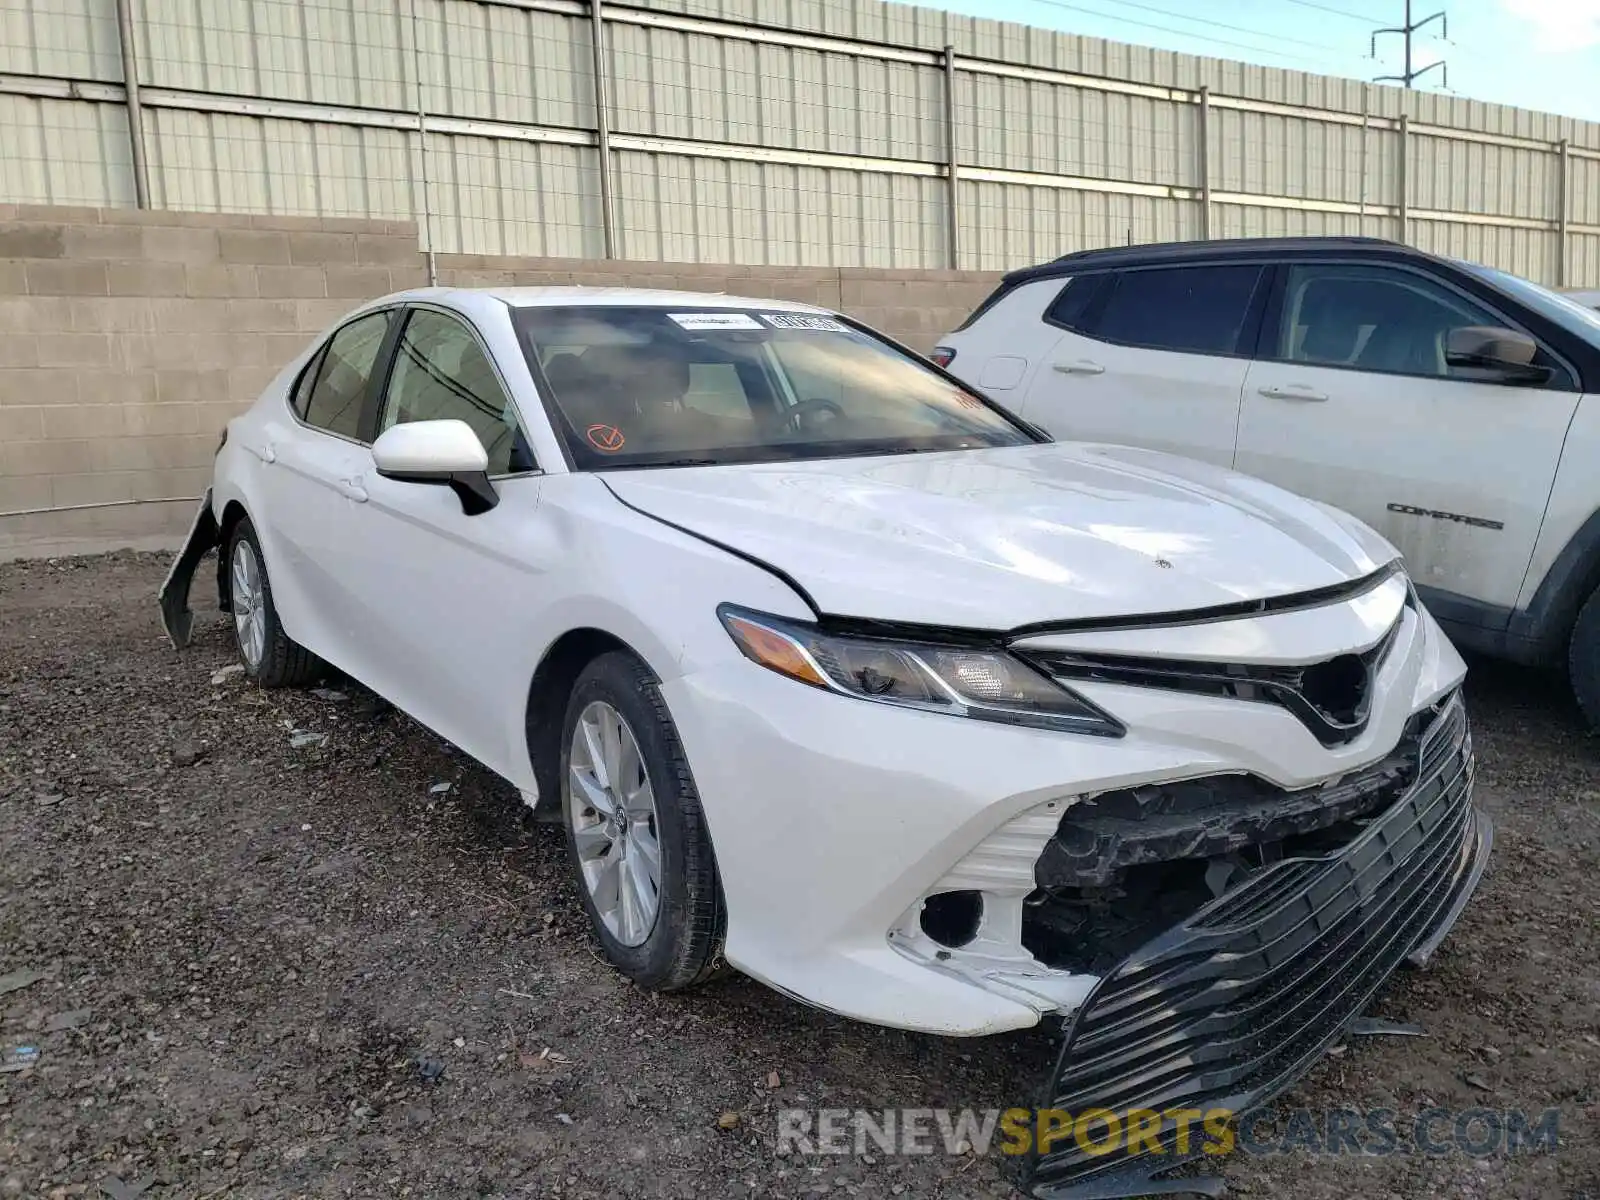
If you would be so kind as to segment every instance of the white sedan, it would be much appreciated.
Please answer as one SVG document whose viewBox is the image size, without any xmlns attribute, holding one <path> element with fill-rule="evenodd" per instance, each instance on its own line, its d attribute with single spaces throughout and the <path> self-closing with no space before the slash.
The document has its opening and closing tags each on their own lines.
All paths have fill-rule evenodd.
<svg viewBox="0 0 1600 1200">
<path fill-rule="evenodd" d="M 170 634 L 188 640 L 190 577 L 209 547 L 220 546 L 219 588 L 248 674 L 265 687 L 309 681 L 329 665 L 356 678 L 514 784 L 529 804 L 558 809 L 595 936 L 616 968 L 649 989 L 681 989 L 726 963 L 809 1003 L 876 1023 L 950 1034 L 988 1034 L 1075 1012 L 1078 1037 L 1092 1037 L 1097 1007 L 1138 1013 L 1118 990 L 1166 954 L 1181 962 L 1139 1003 L 1161 1007 L 1180 984 L 1197 1037 L 1217 1046 L 1248 995 L 1283 1008 L 1277 1068 L 1315 1054 L 1403 959 L 1425 957 L 1461 910 L 1487 855 L 1488 825 L 1470 804 L 1471 746 L 1459 695 L 1464 666 L 1417 600 L 1391 546 L 1350 517 L 1221 469 L 1138 450 L 1054 443 L 950 376 L 841 315 L 791 303 L 702 295 L 554 288 L 410 291 L 360 307 L 292 363 L 226 431 L 209 493 L 161 598 Z M 1170 1012 L 1152 1037 L 1182 1040 Z"/>
</svg>

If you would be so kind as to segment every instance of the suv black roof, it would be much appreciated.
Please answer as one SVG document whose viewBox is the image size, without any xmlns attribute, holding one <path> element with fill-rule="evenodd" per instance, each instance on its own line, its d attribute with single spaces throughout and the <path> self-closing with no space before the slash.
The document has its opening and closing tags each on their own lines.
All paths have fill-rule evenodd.
<svg viewBox="0 0 1600 1200">
<path fill-rule="evenodd" d="M 1011 287 L 1036 279 L 1064 276 L 1084 271 L 1225 259 L 1232 260 L 1328 250 L 1374 252 L 1383 256 L 1434 259 L 1432 255 L 1397 242 L 1371 237 L 1283 237 L 1170 242 L 1086 250 L 1066 255 L 1051 262 L 1012 271 L 1004 277 L 1004 286 Z"/>
</svg>

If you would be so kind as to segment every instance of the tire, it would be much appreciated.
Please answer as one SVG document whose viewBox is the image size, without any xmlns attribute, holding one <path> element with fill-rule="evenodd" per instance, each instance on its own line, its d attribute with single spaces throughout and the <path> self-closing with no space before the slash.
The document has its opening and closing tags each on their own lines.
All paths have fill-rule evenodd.
<svg viewBox="0 0 1600 1200">
<path fill-rule="evenodd" d="M 711 842 L 689 765 L 654 676 L 636 656 L 616 650 L 596 658 L 580 673 L 570 694 L 562 727 L 560 766 L 562 818 L 581 901 L 606 957 L 620 972 L 644 988 L 667 993 L 702 983 L 720 973 L 725 922 L 723 898 Z M 649 847 L 653 840 L 656 866 L 655 908 L 648 921 L 642 919 L 644 904 L 626 904 L 625 893 L 648 899 Z M 623 743 L 613 758 L 606 753 L 604 732 L 612 717 L 637 749 L 636 766 Z M 605 814 L 618 795 L 633 796 L 626 819 Z M 640 782 L 649 782 L 649 815 L 645 816 L 646 796 Z M 608 759 L 617 783 L 604 779 Z"/>
<path fill-rule="evenodd" d="M 235 644 L 248 676 L 264 688 L 301 686 L 315 681 L 327 670 L 323 661 L 288 637 L 278 617 L 258 537 L 249 518 L 241 518 L 231 531 L 225 546 Z M 242 595 L 246 612 L 240 613 Z"/>
<path fill-rule="evenodd" d="M 1600 731 L 1600 589 L 1596 589 L 1581 610 L 1573 630 L 1569 644 L 1568 662 L 1571 684 L 1579 705 L 1591 728 Z"/>
</svg>

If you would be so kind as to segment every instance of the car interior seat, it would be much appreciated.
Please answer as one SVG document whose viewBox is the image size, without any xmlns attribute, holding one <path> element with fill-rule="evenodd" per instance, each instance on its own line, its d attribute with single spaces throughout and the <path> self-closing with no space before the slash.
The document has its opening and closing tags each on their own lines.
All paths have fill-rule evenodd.
<svg viewBox="0 0 1600 1200">
<path fill-rule="evenodd" d="M 1367 370 L 1427 376 L 1445 375 L 1442 345 L 1449 322 L 1447 310 L 1400 287 L 1383 286 L 1369 289 L 1370 304 L 1376 327 L 1357 357 L 1356 366 Z"/>
<path fill-rule="evenodd" d="M 629 370 L 624 354 L 626 346 L 592 345 L 581 354 L 566 352 L 555 354 L 544 365 L 544 373 L 557 402 L 573 426 L 581 433 L 592 425 L 606 425 L 625 429 L 636 420 L 639 411 L 628 384 Z"/>
<path fill-rule="evenodd" d="M 1356 353 L 1363 321 L 1343 288 L 1323 283 L 1303 291 L 1297 322 L 1305 328 L 1296 357 L 1305 362 L 1347 365 Z"/>
</svg>

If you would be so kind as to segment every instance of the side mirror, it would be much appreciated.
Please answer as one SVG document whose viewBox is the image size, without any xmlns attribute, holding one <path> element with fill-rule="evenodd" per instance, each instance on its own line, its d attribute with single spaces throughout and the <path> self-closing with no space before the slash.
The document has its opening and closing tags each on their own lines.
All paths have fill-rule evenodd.
<svg viewBox="0 0 1600 1200">
<path fill-rule="evenodd" d="M 1454 328 L 1448 332 L 1446 348 L 1446 361 L 1449 366 L 1481 371 L 1489 378 L 1509 382 L 1544 383 L 1551 377 L 1552 369 L 1532 363 L 1538 352 L 1537 343 L 1529 336 L 1511 329 L 1479 326 Z"/>
<path fill-rule="evenodd" d="M 440 419 L 397 424 L 382 433 L 371 448 L 377 474 L 398 481 L 449 486 L 457 494 L 466 515 L 478 515 L 498 505 L 498 496 L 487 476 L 488 459 L 482 443 L 469 425 L 458 419 Z"/>
</svg>

